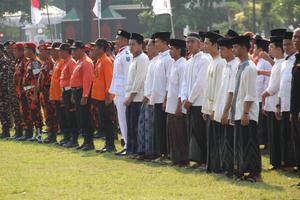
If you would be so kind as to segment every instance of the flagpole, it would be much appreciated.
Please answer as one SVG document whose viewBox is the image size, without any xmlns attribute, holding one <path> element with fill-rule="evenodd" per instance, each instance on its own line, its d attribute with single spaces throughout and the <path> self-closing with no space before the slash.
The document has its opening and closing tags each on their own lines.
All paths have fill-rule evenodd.
<svg viewBox="0 0 300 200">
<path fill-rule="evenodd" d="M 171 27 L 172 35 L 171 33 L 172 38 L 175 38 L 175 33 L 173 19 L 172 11 L 171 0 L 170 3 L 170 19 Z"/>
<path fill-rule="evenodd" d="M 101 17 L 101 0 L 95 0 L 98 1 L 98 6 L 97 4 L 98 8 L 98 21 L 97 19 L 98 23 L 98 38 L 102 38 L 100 36 L 101 31 L 100 33 L 101 29 L 100 31 L 101 27 L 100 21 Z"/>
<path fill-rule="evenodd" d="M 50 35 L 51 42 L 53 42 L 52 32 L 50 20 L 49 13 L 48 5 L 49 7 L 48 2 L 49 1 L 45 0 L 46 4 L 47 15 L 48 23 L 49 27 Z"/>
</svg>

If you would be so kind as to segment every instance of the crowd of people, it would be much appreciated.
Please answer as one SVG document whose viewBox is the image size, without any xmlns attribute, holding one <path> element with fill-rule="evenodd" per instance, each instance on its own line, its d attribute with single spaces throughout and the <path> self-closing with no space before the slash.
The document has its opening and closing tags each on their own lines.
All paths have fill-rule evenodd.
<svg viewBox="0 0 300 200">
<path fill-rule="evenodd" d="M 0 112 L 2 128 L 1 138 L 19 141 L 34 141 L 45 144 L 54 143 L 66 148 L 74 148 L 84 151 L 95 150 L 94 138 L 105 137 L 105 146 L 95 151 L 99 154 L 113 152 L 117 156 L 126 156 L 140 160 L 170 160 L 173 165 L 192 168 L 210 173 L 222 173 L 237 180 L 254 182 L 262 181 L 261 172 L 262 168 L 261 153 L 264 149 L 270 154 L 270 163 L 275 170 L 300 171 L 300 27 L 293 32 L 283 29 L 273 29 L 269 39 L 247 32 L 240 35 L 231 29 L 223 37 L 218 30 L 203 32 L 191 32 L 180 39 L 170 38 L 171 32 L 157 32 L 150 38 L 144 38 L 141 34 L 118 30 L 115 41 L 111 41 L 101 38 L 87 44 L 71 39 L 61 42 L 36 44 L 31 42 L 8 41 L 0 45 Z M 117 152 L 115 145 L 118 129 L 122 136 L 121 142 L 123 149 Z M 78 139 L 80 135 L 85 139 L 79 146 Z M 9 130 L 14 127 L 15 135 L 11 137 Z M 42 131 L 47 131 L 47 138 L 42 138 Z M 58 133 L 63 134 L 62 140 L 57 141 Z M 42 130 L 44 122 L 47 128 Z"/>
</svg>

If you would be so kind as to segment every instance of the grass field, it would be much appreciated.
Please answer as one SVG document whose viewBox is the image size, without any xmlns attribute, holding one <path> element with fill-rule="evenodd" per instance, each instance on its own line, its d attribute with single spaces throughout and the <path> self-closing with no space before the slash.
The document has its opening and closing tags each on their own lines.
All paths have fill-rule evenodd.
<svg viewBox="0 0 300 200">
<path fill-rule="evenodd" d="M 66 149 L 52 145 L 44 145 L 27 142 L 21 143 L 22 142 L 6 141 L 0 140 L 0 200 L 16 200 L 20 199 L 37 200 L 76 200 L 83 199 L 87 200 L 102 199 L 112 200 L 123 199 L 141 200 L 146 199 L 171 199 L 220 200 L 227 199 L 231 200 L 235 199 L 240 200 L 246 199 L 253 200 L 261 199 L 282 200 L 300 199 L 300 190 L 290 186 L 300 181 L 299 177 L 292 174 L 279 171 L 267 171 L 268 166 L 268 160 L 263 157 L 263 183 L 255 183 L 237 182 L 220 175 L 207 174 L 203 172 L 198 172 L 191 169 L 183 169 L 155 163 L 137 161 L 126 158 L 118 158 L 111 154 L 98 155 L 94 152 L 82 152 L 74 150 Z M 96 140 L 97 149 L 103 146 L 103 140 Z"/>
</svg>

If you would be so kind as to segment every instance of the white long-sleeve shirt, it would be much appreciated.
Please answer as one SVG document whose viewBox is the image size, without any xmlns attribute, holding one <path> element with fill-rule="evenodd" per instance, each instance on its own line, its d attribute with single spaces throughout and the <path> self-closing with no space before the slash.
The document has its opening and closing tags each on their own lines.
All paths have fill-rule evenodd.
<svg viewBox="0 0 300 200">
<path fill-rule="evenodd" d="M 187 62 L 187 65 L 184 72 L 183 83 L 181 93 L 181 100 L 183 101 L 188 100 L 192 105 L 193 106 L 203 106 L 204 92 L 206 86 L 207 72 L 210 61 L 208 57 L 202 52 L 201 51 L 191 57 Z"/>
<path fill-rule="evenodd" d="M 290 106 L 291 88 L 292 70 L 295 61 L 296 59 L 295 54 L 291 55 L 288 59 L 283 62 L 282 65 L 280 75 L 280 86 L 278 94 L 278 96 L 281 100 L 281 112 L 285 112 L 290 111 Z"/>
<path fill-rule="evenodd" d="M 158 104 L 163 103 L 166 96 L 167 91 L 168 87 L 168 83 L 170 74 L 170 70 L 172 65 L 174 61 L 171 57 L 168 49 L 166 51 L 159 53 L 157 62 L 155 62 L 154 67 L 154 76 L 151 94 L 150 100 L 150 104 Z"/>
<path fill-rule="evenodd" d="M 254 121 L 258 122 L 258 117 L 259 109 L 257 97 L 256 92 L 256 84 L 254 84 L 257 80 L 257 70 L 255 64 L 251 61 L 249 61 L 249 65 L 245 68 L 241 75 L 239 88 L 238 91 L 236 102 L 236 107 L 234 119 L 237 120 L 241 120 L 241 118 L 244 113 L 244 104 L 246 101 L 251 102 L 253 102 L 250 109 L 249 116 L 250 120 L 254 120 Z"/>
<path fill-rule="evenodd" d="M 265 106 L 265 110 L 269 112 L 276 112 L 277 110 L 276 106 L 279 102 L 278 94 L 280 86 L 280 77 L 281 67 L 283 63 L 286 60 L 282 59 L 277 59 L 274 64 L 272 68 L 269 82 L 268 86 L 266 89 L 266 90 L 270 95 L 270 96 L 266 98 Z"/>
<path fill-rule="evenodd" d="M 149 99 L 150 99 L 153 85 L 155 64 L 156 63 L 158 59 L 158 55 L 154 57 L 150 60 L 149 64 L 146 78 L 144 86 L 144 96 L 148 98 Z"/>
<path fill-rule="evenodd" d="M 226 60 L 221 58 L 222 57 L 218 56 L 212 60 L 209 66 L 207 76 L 207 86 L 205 90 L 205 95 L 203 104 L 202 109 L 203 114 L 207 114 L 211 115 L 214 111 L 216 103 L 217 95 L 221 86 L 222 76 L 223 69 L 226 67 Z"/>
<path fill-rule="evenodd" d="M 125 96 L 126 91 L 125 90 L 126 85 L 128 76 L 128 72 L 129 66 L 131 62 L 133 57 L 132 54 L 131 54 L 128 46 L 124 46 L 126 47 L 121 48 L 115 58 L 114 62 L 113 77 L 112 82 L 110 87 L 109 92 L 116 95 L 117 96 Z"/>
<path fill-rule="evenodd" d="M 261 102 L 262 100 L 262 99 L 261 95 L 264 90 L 265 92 L 265 90 L 268 86 L 269 81 L 270 77 L 265 75 L 258 75 L 257 78 L 257 91 L 258 101 Z M 257 70 L 270 70 L 272 69 L 272 65 L 269 62 L 262 58 L 261 57 L 258 61 L 257 66 Z"/>
<path fill-rule="evenodd" d="M 180 97 L 180 92 L 182 89 L 182 85 L 184 73 L 184 71 L 186 67 L 186 59 L 182 57 L 181 57 L 173 63 L 173 65 L 171 69 L 169 82 L 167 98 L 166 111 L 167 113 L 174 114 L 176 113 L 177 105 L 178 105 L 178 101 Z M 186 113 L 186 109 L 182 109 L 182 113 Z"/>
<path fill-rule="evenodd" d="M 134 96 L 133 102 L 140 102 L 143 100 L 144 92 L 144 84 L 147 74 L 149 62 L 149 58 L 148 57 L 145 53 L 141 53 L 141 54 L 135 57 L 133 57 L 133 59 L 129 67 L 128 76 L 126 87 L 126 97 L 129 97 L 132 93 L 136 93 L 135 98 Z"/>
<path fill-rule="evenodd" d="M 227 63 L 225 68 L 223 69 L 223 73 L 221 83 L 221 87 L 218 93 L 216 100 L 215 107 L 214 112 L 215 110 L 214 116 L 214 120 L 218 122 L 221 122 L 221 118 L 226 104 L 229 93 L 234 93 L 235 79 L 238 67 L 240 61 L 238 58 L 234 58 L 234 59 Z"/>
</svg>

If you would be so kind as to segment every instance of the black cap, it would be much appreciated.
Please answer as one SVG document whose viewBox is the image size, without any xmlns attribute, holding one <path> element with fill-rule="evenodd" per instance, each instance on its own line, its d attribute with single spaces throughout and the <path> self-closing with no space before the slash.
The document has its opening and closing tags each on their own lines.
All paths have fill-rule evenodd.
<svg viewBox="0 0 300 200">
<path fill-rule="evenodd" d="M 212 41 L 215 42 L 217 42 L 218 38 L 219 39 L 224 37 L 215 32 L 211 31 L 210 31 L 205 34 L 205 38 L 207 38 Z"/>
<path fill-rule="evenodd" d="M 0 44 L 0 50 L 3 51 L 4 50 L 4 46 L 1 42 Z"/>
<path fill-rule="evenodd" d="M 287 39 L 292 40 L 293 36 L 293 32 L 285 32 L 284 37 L 284 39 Z"/>
<path fill-rule="evenodd" d="M 84 49 L 85 48 L 85 44 L 81 41 L 75 41 L 71 47 L 69 48 L 74 49 L 80 48 L 78 49 Z"/>
<path fill-rule="evenodd" d="M 67 43 L 71 45 L 73 45 L 73 44 L 75 40 L 70 38 L 69 38 L 67 39 L 66 39 L 65 43 Z"/>
<path fill-rule="evenodd" d="M 270 43 L 270 41 L 262 39 L 257 39 L 256 38 L 255 43 L 257 47 L 257 48 L 268 49 L 268 47 Z"/>
<path fill-rule="evenodd" d="M 250 37 L 248 36 L 237 36 L 239 37 L 232 38 L 232 45 L 236 44 L 239 45 L 249 45 L 250 47 Z"/>
<path fill-rule="evenodd" d="M 284 35 L 286 31 L 286 29 L 274 29 L 270 31 L 272 37 L 273 36 L 284 36 Z"/>
<path fill-rule="evenodd" d="M 169 32 L 156 32 L 154 35 L 155 38 L 162 39 L 170 39 L 171 33 Z"/>
<path fill-rule="evenodd" d="M 212 30 L 209 32 L 214 32 L 218 34 L 220 34 L 220 31 L 218 30 Z"/>
<path fill-rule="evenodd" d="M 50 49 L 56 49 L 60 47 L 61 43 L 59 42 L 55 42 L 53 43 L 52 43 L 51 47 L 47 48 Z"/>
<path fill-rule="evenodd" d="M 98 47 L 99 48 L 104 47 L 104 49 L 107 49 L 108 47 L 108 41 L 106 39 L 100 38 L 98 39 L 94 42 L 93 42 L 89 44 L 94 45 Z"/>
<path fill-rule="evenodd" d="M 258 35 L 255 35 L 255 40 L 259 39 L 263 39 L 262 36 Z"/>
<path fill-rule="evenodd" d="M 54 49 L 59 50 L 69 51 L 70 49 L 70 44 L 68 43 L 63 43 L 57 48 Z"/>
<path fill-rule="evenodd" d="M 186 37 L 189 38 L 193 38 L 200 39 L 199 33 L 195 32 L 192 32 L 188 33 Z"/>
<path fill-rule="evenodd" d="M 201 40 L 204 41 L 206 32 L 200 31 L 198 33 Z"/>
<path fill-rule="evenodd" d="M 128 32 L 124 30 L 120 29 L 117 31 L 117 35 L 123 37 L 127 39 L 130 39 L 131 34 Z"/>
<path fill-rule="evenodd" d="M 221 38 L 217 40 L 218 45 L 223 47 L 232 48 L 232 39 L 230 38 Z"/>
<path fill-rule="evenodd" d="M 10 41 L 6 41 L 3 45 L 4 45 L 4 47 L 10 46 L 15 44 L 16 42 L 12 40 L 8 40 Z"/>
<path fill-rule="evenodd" d="M 225 36 L 231 38 L 239 36 L 239 34 L 233 30 L 229 29 L 226 34 Z"/>
<path fill-rule="evenodd" d="M 136 40 L 142 43 L 144 41 L 144 37 L 141 35 L 137 33 L 132 33 L 130 39 L 135 40 Z"/>
<path fill-rule="evenodd" d="M 172 46 L 178 48 L 186 48 L 186 41 L 185 40 L 177 39 L 171 39 L 170 42 L 170 46 Z"/>
<path fill-rule="evenodd" d="M 283 43 L 283 36 L 271 36 L 270 39 L 270 43 Z"/>
</svg>

